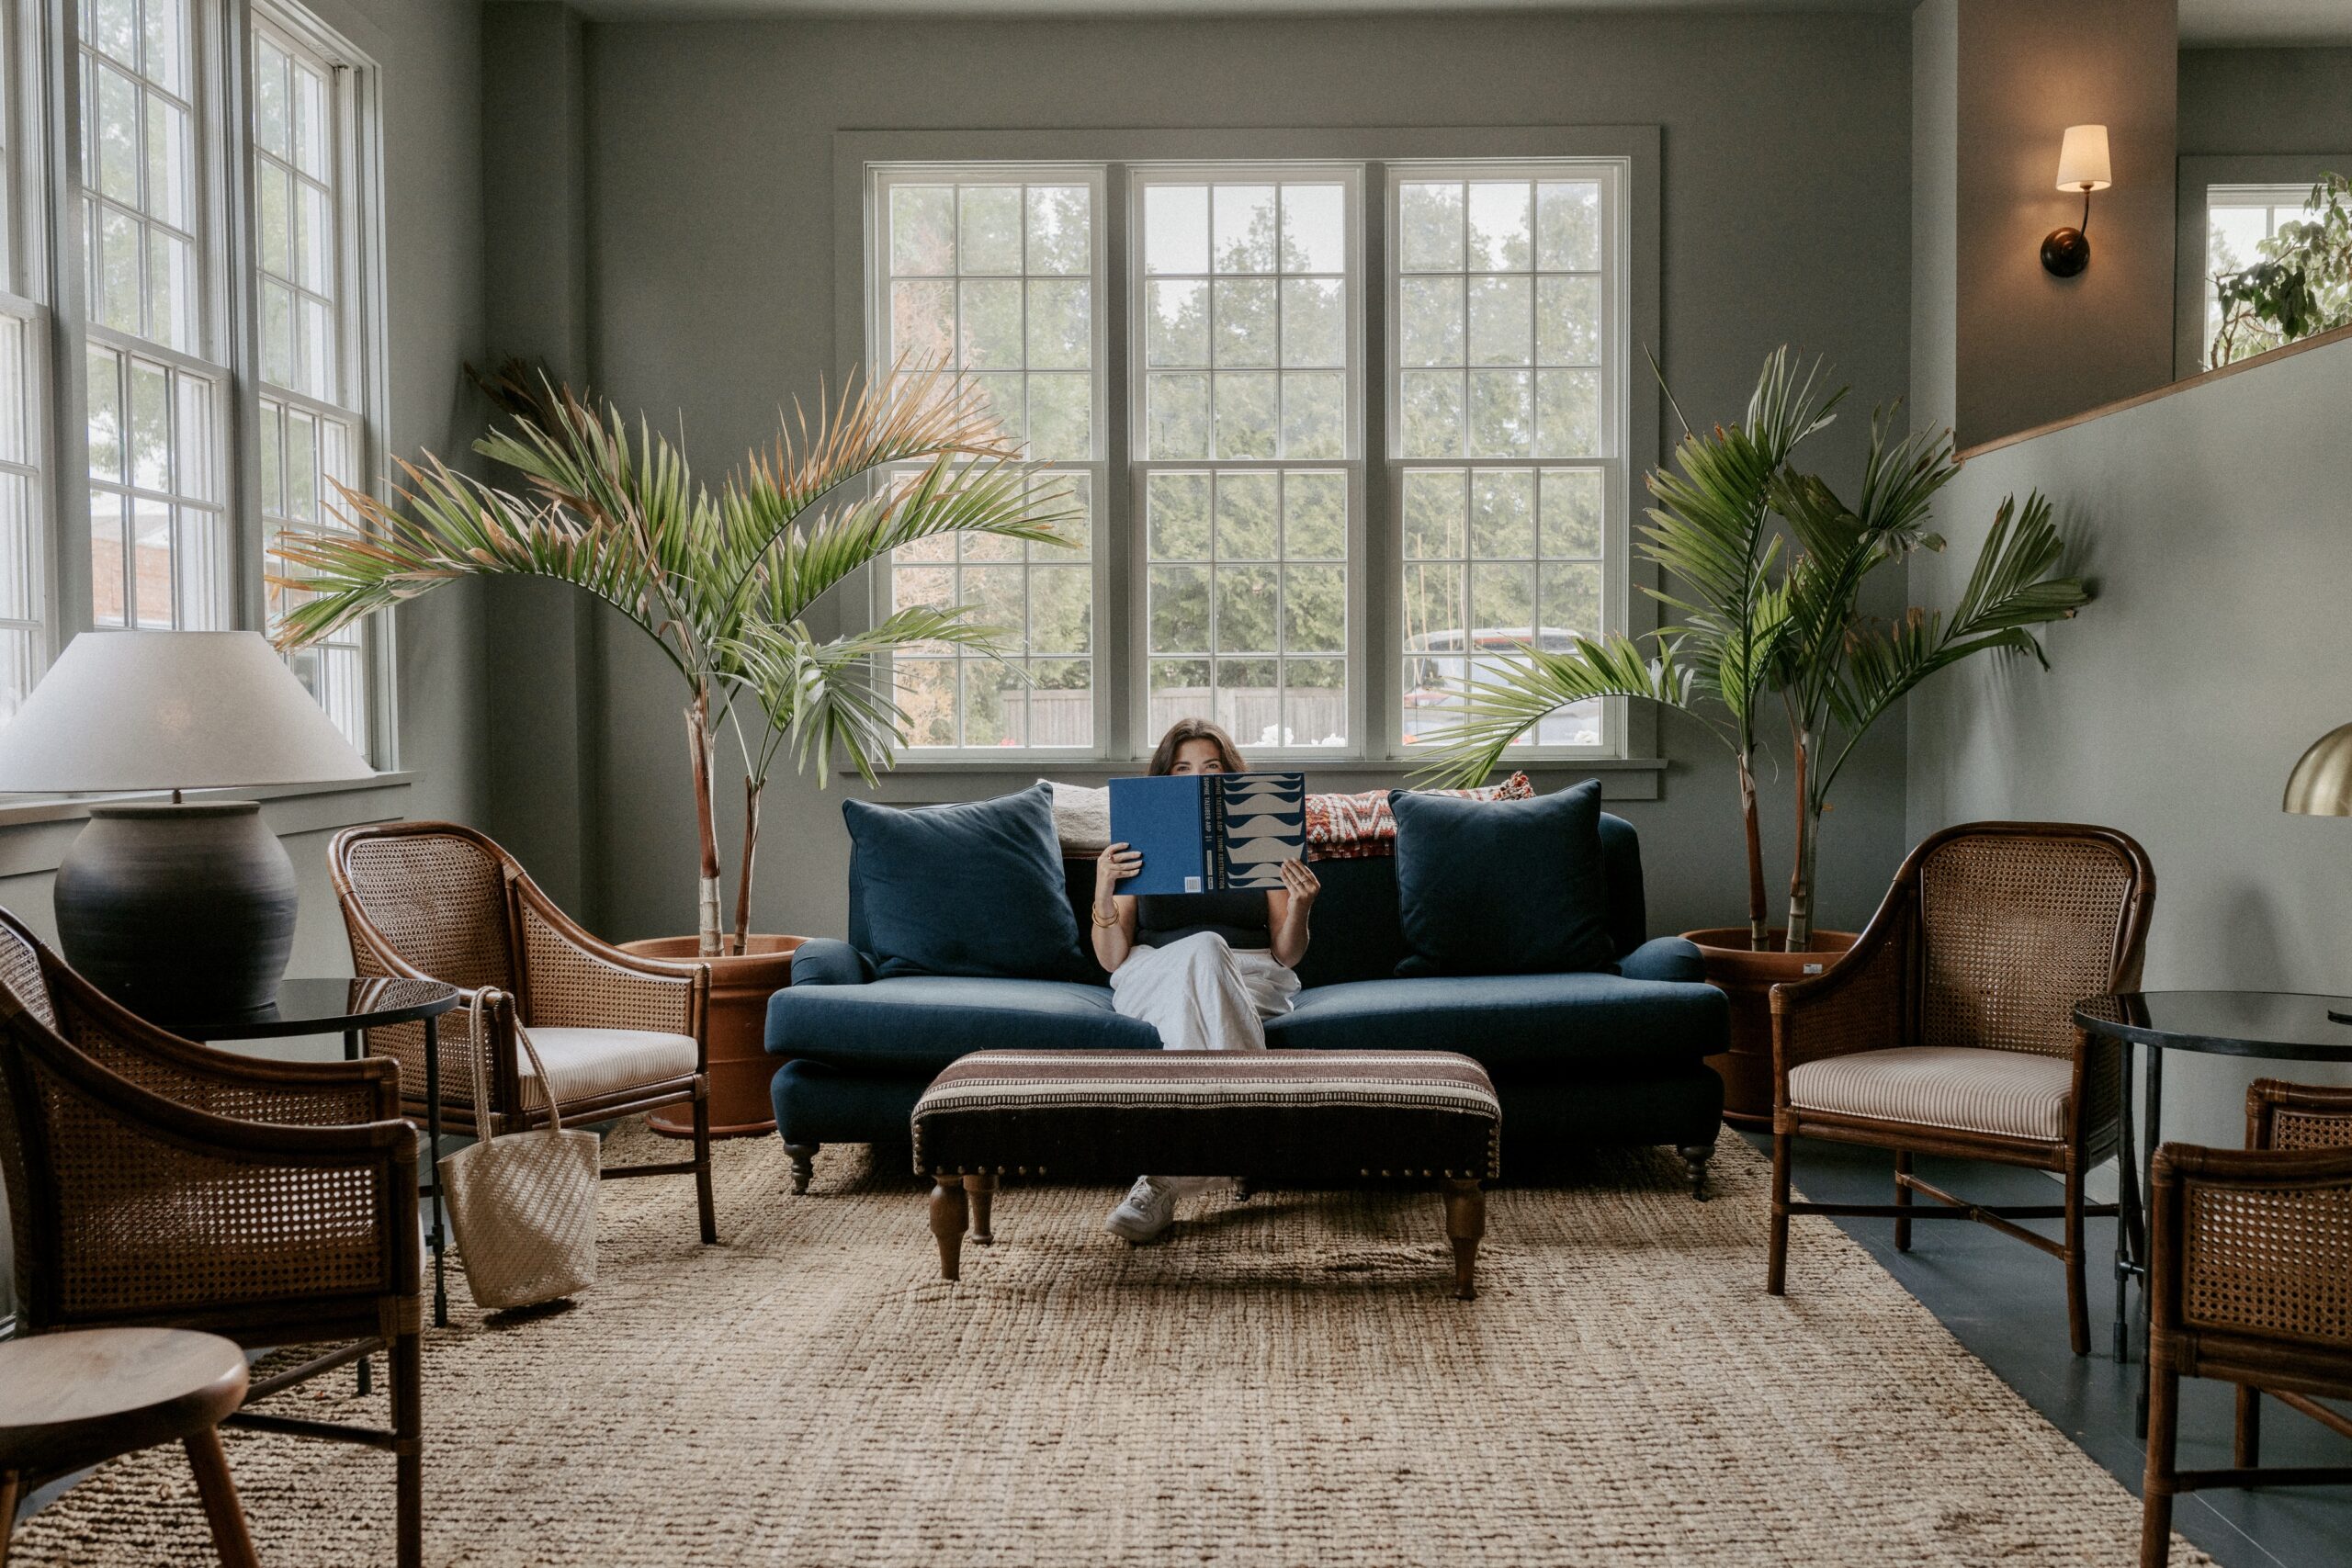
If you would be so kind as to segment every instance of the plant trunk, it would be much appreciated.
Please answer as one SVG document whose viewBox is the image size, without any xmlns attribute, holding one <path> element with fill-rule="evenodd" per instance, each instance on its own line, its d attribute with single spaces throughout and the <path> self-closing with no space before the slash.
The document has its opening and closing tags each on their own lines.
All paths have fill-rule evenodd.
<svg viewBox="0 0 2352 1568">
<path fill-rule="evenodd" d="M 739 861 L 738 890 L 736 897 L 733 949 L 738 953 L 747 953 L 751 909 L 750 899 L 752 887 L 760 823 L 760 793 L 757 782 L 748 775 L 744 779 L 744 829 Z"/>
<path fill-rule="evenodd" d="M 716 842 L 713 784 L 714 738 L 709 728 L 708 691 L 698 688 L 693 702 L 685 712 L 692 761 L 698 837 L 697 955 L 714 957 L 722 953 L 720 895 L 720 866 Z"/>
<path fill-rule="evenodd" d="M 1737 758 L 1743 826 L 1745 834 L 1751 951 L 1764 951 L 1768 948 L 1767 897 L 1761 854 L 1759 815 L 1756 784 L 1749 754 L 1742 750 Z"/>
<path fill-rule="evenodd" d="M 1810 950 L 1813 929 L 1813 896 L 1818 820 L 1809 797 L 1809 736 L 1800 734 L 1795 739 L 1795 840 L 1785 947 L 1787 952 L 1801 953 Z"/>
</svg>

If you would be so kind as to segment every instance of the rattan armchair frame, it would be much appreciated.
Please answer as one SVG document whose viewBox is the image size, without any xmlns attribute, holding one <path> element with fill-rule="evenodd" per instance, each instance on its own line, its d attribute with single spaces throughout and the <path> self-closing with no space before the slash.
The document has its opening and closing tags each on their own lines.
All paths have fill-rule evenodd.
<svg viewBox="0 0 2352 1568">
<path fill-rule="evenodd" d="M 2151 1378 L 2141 1562 L 2144 1568 L 2163 1568 L 2168 1560 L 2174 1498 L 2180 1493 L 2212 1488 L 2352 1483 L 2352 1466 L 2264 1467 L 2259 1459 L 2259 1401 L 2266 1394 L 2351 1439 L 2352 1419 L 2318 1401 L 2352 1398 L 2352 1089 L 2314 1088 L 2261 1079 L 2248 1089 L 2248 1147 L 2242 1151 L 2168 1144 L 2155 1154 L 2152 1189 L 2149 1370 Z M 2177 1469 L 2179 1382 L 2186 1376 L 2233 1382 L 2236 1399 L 2233 1464 L 2226 1469 Z"/>
<path fill-rule="evenodd" d="M 1773 1173 L 1768 1272 L 1769 1293 L 1785 1294 L 1789 1222 L 1795 1215 L 1892 1218 L 1897 1249 L 1909 1250 L 1916 1219 L 1972 1220 L 2061 1258 L 2066 1272 L 2070 1341 L 2076 1356 L 2089 1352 L 2083 1222 L 2118 1213 L 2117 1205 L 2088 1203 L 2083 1188 L 2087 1171 L 2118 1146 L 2126 1111 L 2119 1051 L 2071 1026 L 2072 1006 L 2086 996 L 2136 989 L 2154 893 L 2154 872 L 2142 846 L 2115 829 L 2067 823 L 1980 822 L 1949 828 L 1926 839 L 1905 858 L 1887 896 L 1853 947 L 1819 976 L 1774 987 L 1770 996 L 1774 1037 Z M 1789 1074 L 1807 1062 L 1922 1043 L 1931 1002 L 1927 975 L 1931 924 L 1946 917 L 1927 908 L 1923 886 L 1929 874 L 1951 875 L 1973 897 L 1996 906 L 2004 889 L 2065 868 L 2096 867 L 2107 883 L 2081 899 L 2073 964 L 2052 961 L 2024 982 L 2048 993 L 2034 999 L 2038 1027 L 2055 1039 L 2071 1032 L 2072 1079 L 2064 1134 L 2055 1140 L 2030 1139 L 1803 1108 L 1791 1103 Z M 1887 1206 L 1792 1201 L 1793 1143 L 1800 1136 L 1891 1149 L 1895 1155 L 1894 1201 Z M 2064 1180 L 2062 1203 L 1983 1207 L 1916 1176 L 1912 1160 L 1921 1155 L 1980 1160 L 2051 1171 Z M 2062 1219 L 2063 1237 L 2055 1242 L 2018 1222 Z M 1944 858 L 1964 856 L 1960 872 L 1947 872 Z M 2000 981 L 2014 991 L 2020 976 L 2004 973 Z"/>
<path fill-rule="evenodd" d="M 436 1113 L 441 1127 L 485 1138 L 546 1123 L 551 1107 L 525 1101 L 515 1025 L 651 1028 L 692 1037 L 696 1052 L 694 1072 L 594 1096 L 564 1099 L 554 1108 L 568 1123 L 607 1120 L 682 1102 L 691 1105 L 693 1158 L 603 1168 L 605 1179 L 689 1174 L 695 1179 L 701 1241 L 718 1240 L 712 1189 L 707 1080 L 709 966 L 646 958 L 604 942 L 566 916 L 514 857 L 488 836 L 458 824 L 427 819 L 344 829 L 332 841 L 329 864 L 357 974 L 436 980 L 469 992 L 488 984 L 503 993 L 489 1021 L 491 1106 L 474 1105 L 469 1070 L 446 1071 L 449 1051 L 461 1049 L 469 1011 L 464 1006 L 442 1019 L 438 1038 L 444 1070 L 427 1075 L 422 1027 L 407 1024 L 369 1031 L 368 1050 L 400 1061 L 402 1102 L 413 1116 Z M 421 885 L 428 895 L 395 914 L 381 907 L 374 869 L 396 870 L 412 894 Z M 439 1104 L 427 1101 L 427 1076 L 438 1077 Z M 417 951 L 435 940 L 450 944 L 439 954 Z M 381 855 L 386 869 L 363 863 Z"/>
<path fill-rule="evenodd" d="M 400 1115 L 396 1064 L 388 1061 L 274 1062 L 210 1050 L 150 1026 L 79 977 L 8 912 L 0 909 L 0 1164 L 9 1197 L 17 1305 L 23 1333 L 130 1325 L 210 1331 L 248 1348 L 332 1347 L 249 1386 L 246 1405 L 379 1351 L 389 1354 L 391 1427 L 386 1430 L 241 1409 L 226 1425 L 374 1447 L 395 1455 L 397 1556 L 403 1568 L 422 1563 L 422 1316 L 416 1130 Z"/>
</svg>

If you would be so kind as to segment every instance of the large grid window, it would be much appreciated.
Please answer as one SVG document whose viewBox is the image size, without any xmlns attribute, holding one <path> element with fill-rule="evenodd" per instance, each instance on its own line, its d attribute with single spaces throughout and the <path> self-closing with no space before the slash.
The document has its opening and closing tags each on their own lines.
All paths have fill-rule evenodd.
<svg viewBox="0 0 2352 1568">
<path fill-rule="evenodd" d="M 103 627 L 212 629 L 232 625 L 234 604 L 227 513 L 220 495 L 220 425 L 216 405 L 228 373 L 208 357 L 202 283 L 209 238 L 199 176 L 201 124 L 195 107 L 196 60 L 193 0 L 79 0 L 82 240 L 85 260 L 86 440 L 93 626 Z"/>
<path fill-rule="evenodd" d="M 1459 718 L 1465 684 L 1496 674 L 1523 644 L 1547 648 L 1624 629 L 1628 373 L 1625 191 L 1632 160 L 1613 155 L 1587 161 L 1112 163 L 1084 167 L 869 164 L 865 310 L 875 372 L 910 358 L 956 370 L 989 400 L 1005 427 L 1079 484 L 1086 517 L 1070 552 L 943 543 L 901 555 L 883 575 L 874 607 L 961 602 L 1016 633 L 1007 661 L 930 649 L 895 661 L 913 745 L 946 757 L 985 747 L 1056 745 L 1141 755 L 1177 717 L 1212 716 L 1255 756 L 1397 758 Z M 1589 703 L 1550 717 L 1520 742 L 1534 753 L 1612 754 L 1625 747 L 1615 703 Z M 1040 245 L 1040 191 L 1090 191 L 1084 240 Z M 1125 348 L 1124 375 L 1109 375 L 1104 344 Z M 1368 306 L 1378 301 L 1383 332 L 1367 340 Z M 1121 264 L 1106 300 L 1105 254 Z"/>
<path fill-rule="evenodd" d="M 38 141 L 18 94 L 22 8 L 0 8 L 0 723 L 12 716 L 45 667 L 47 649 L 47 502 L 41 457 L 48 428 L 43 418 L 49 319 L 34 273 L 38 254 L 19 240 L 20 204 L 28 191 L 40 188 L 37 176 L 28 181 L 23 151 Z"/>
<path fill-rule="evenodd" d="M 1464 682 L 1492 675 L 1518 645 L 1558 649 L 1610 628 L 1605 515 L 1622 443 L 1609 417 L 1605 367 L 1615 345 L 1607 257 L 1611 186 L 1607 174 L 1555 169 L 1462 173 L 1400 167 L 1391 176 L 1396 251 L 1393 455 L 1400 460 L 1403 662 L 1399 722 L 1406 745 L 1455 722 Z M 1548 718 L 1532 741 L 1545 746 L 1603 746 L 1606 705 L 1592 701 Z"/>
<path fill-rule="evenodd" d="M 373 68 L 292 0 L 79 0 L 53 10 L 27 0 L 0 0 L 0 723 L 11 716 L 64 640 L 85 630 L 266 628 L 285 602 L 263 587 L 262 548 L 281 528 L 332 521 L 334 483 L 365 485 L 373 461 L 382 364 Z M 293 657 L 292 665 L 345 735 L 381 766 L 394 765 L 380 692 L 389 628 L 369 624 Z M 61 107 L 76 132 L 59 146 L 40 130 Z"/>
<path fill-rule="evenodd" d="M 1141 440 L 1147 612 L 1146 727 L 1154 737 L 1178 716 L 1210 714 L 1245 747 L 1345 746 L 1349 743 L 1348 552 L 1358 394 L 1355 383 L 1353 181 L 1327 174 L 1221 171 L 1216 178 L 1158 173 L 1140 180 Z"/>
<path fill-rule="evenodd" d="M 1101 182 L 1093 173 L 896 172 L 880 185 L 878 331 L 884 367 L 940 367 L 963 375 L 1032 458 L 1053 465 L 1070 547 L 951 535 L 897 553 L 887 572 L 889 607 L 964 604 L 1007 634 L 1002 659 L 941 645 L 911 650 L 893 665 L 912 747 L 933 749 L 1043 747 L 1091 749 L 1095 743 L 1094 515 L 1102 389 L 1101 264 L 1096 219 Z"/>
<path fill-rule="evenodd" d="M 360 370 L 347 346 L 356 317 L 347 285 L 345 231 L 352 224 L 349 73 L 286 29 L 258 19 L 253 34 L 252 137 L 260 313 L 259 505 L 266 538 L 288 527 L 310 529 L 337 517 L 337 485 L 357 485 L 365 428 Z M 364 752 L 371 740 L 368 645 L 377 627 L 363 620 L 290 656 L 291 666 L 351 743 Z M 270 603 L 273 617 L 288 608 L 286 590 L 275 590 Z"/>
</svg>

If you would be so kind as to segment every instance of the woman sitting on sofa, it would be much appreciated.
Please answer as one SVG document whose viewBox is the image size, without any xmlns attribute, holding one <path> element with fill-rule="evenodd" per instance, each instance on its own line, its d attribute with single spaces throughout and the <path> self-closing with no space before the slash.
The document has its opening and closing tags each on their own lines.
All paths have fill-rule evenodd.
<svg viewBox="0 0 2352 1568">
<path fill-rule="evenodd" d="M 1283 889 L 1143 897 L 1117 894 L 1117 884 L 1139 873 L 1143 856 L 1124 843 L 1112 843 L 1099 858 L 1092 909 L 1094 952 L 1110 977 L 1116 1011 L 1153 1024 L 1167 1049 L 1265 1050 L 1264 1019 L 1289 1011 L 1300 983 L 1294 969 L 1308 947 L 1310 912 L 1321 885 L 1304 861 L 1282 862 Z M 1188 717 L 1173 724 L 1159 741 L 1148 766 L 1152 776 L 1244 773 L 1246 765 L 1227 732 L 1207 720 Z M 1199 1188 L 1201 1180 L 1143 1175 L 1105 1222 L 1105 1229 L 1135 1244 L 1149 1241 L 1170 1227 L 1178 1196 Z"/>
</svg>

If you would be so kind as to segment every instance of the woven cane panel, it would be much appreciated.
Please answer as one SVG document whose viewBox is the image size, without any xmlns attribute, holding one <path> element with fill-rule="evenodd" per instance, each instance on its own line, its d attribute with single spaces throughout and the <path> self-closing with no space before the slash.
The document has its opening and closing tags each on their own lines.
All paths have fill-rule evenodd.
<svg viewBox="0 0 2352 1568">
<path fill-rule="evenodd" d="M 371 1168 L 309 1168 L 251 1164 L 168 1145 L 36 1066 L 37 1095 L 49 1136 L 61 1247 L 50 1263 L 59 1281 L 61 1312 L 69 1318 L 141 1311 L 159 1304 L 185 1308 L 369 1291 L 389 1277 L 390 1225 L 379 1209 L 376 1174 Z"/>
<path fill-rule="evenodd" d="M 2336 1185 L 2286 1191 L 2196 1184 L 2189 1187 L 2184 1225 L 2183 1314 L 2190 1327 L 2284 1334 L 2352 1348 L 2352 1186 Z"/>
<path fill-rule="evenodd" d="M 528 978 L 529 1026 L 627 1029 L 684 1034 L 690 1030 L 692 982 L 625 970 L 577 947 L 542 914 L 526 903 L 519 910 L 526 967 Z"/>
<path fill-rule="evenodd" d="M 469 992 L 486 985 L 514 990 L 503 867 L 497 856 L 467 840 L 440 835 L 401 835 L 356 840 L 345 852 L 345 873 L 360 910 L 403 963 L 429 976 Z M 413 1023 L 368 1031 L 368 1053 L 394 1057 L 401 1065 L 402 1095 L 412 1102 L 425 1099 L 426 1077 L 423 1023 Z M 471 1100 L 466 1013 L 461 1010 L 442 1016 L 438 1024 L 442 1103 L 466 1105 Z M 355 939 L 355 966 L 362 976 L 387 973 L 385 965 Z"/>
<path fill-rule="evenodd" d="M 54 1016 L 37 951 L 16 931 L 0 925 L 0 985 L 5 985 L 25 1009 L 45 1023 L 54 1025 Z"/>
<path fill-rule="evenodd" d="M 2107 993 L 2113 987 L 2117 937 L 2132 883 L 2132 867 L 2114 849 L 2095 840 L 1976 834 L 1952 840 L 1935 852 L 1919 869 L 1923 951 L 1920 1045 L 1972 1046 L 2069 1056 L 2075 1047 L 2070 1010 L 2077 1000 Z"/>
<path fill-rule="evenodd" d="M 193 1071 L 159 1055 L 136 1040 L 123 1036 L 64 988 L 56 996 L 58 1033 L 92 1060 L 136 1086 L 184 1106 L 235 1120 L 292 1125 L 336 1126 L 372 1122 L 377 1114 L 375 1089 L 363 1081 L 304 1086 L 244 1081 Z"/>
<path fill-rule="evenodd" d="M 2272 1111 L 2269 1147 L 2278 1150 L 2328 1149 L 2352 1146 L 2352 1111 L 2335 1113 L 2307 1111 L 2280 1107 Z"/>
<path fill-rule="evenodd" d="M 1907 945 L 1899 936 L 1853 962 L 1862 965 L 1829 995 L 1808 1001 L 1786 1016 L 1791 1066 L 1863 1051 L 1901 1046 Z"/>
</svg>

